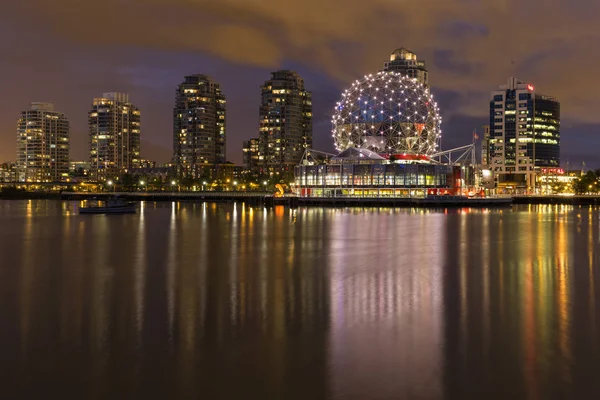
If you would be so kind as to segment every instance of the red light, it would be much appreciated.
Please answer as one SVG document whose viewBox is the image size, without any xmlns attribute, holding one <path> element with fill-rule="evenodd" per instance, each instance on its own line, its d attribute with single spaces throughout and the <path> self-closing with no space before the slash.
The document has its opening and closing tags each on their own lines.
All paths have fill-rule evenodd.
<svg viewBox="0 0 600 400">
<path fill-rule="evenodd" d="M 529 84 L 528 83 L 527 88 L 529 91 L 534 91 L 534 86 Z"/>
</svg>

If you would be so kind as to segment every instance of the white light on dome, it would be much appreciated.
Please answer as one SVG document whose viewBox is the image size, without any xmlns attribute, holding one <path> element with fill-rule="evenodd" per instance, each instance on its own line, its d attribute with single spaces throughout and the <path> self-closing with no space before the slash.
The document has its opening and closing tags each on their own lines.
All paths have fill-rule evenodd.
<svg viewBox="0 0 600 400">
<path fill-rule="evenodd" d="M 370 75 L 353 83 L 346 95 L 347 106 L 336 108 L 333 120 L 333 134 L 336 148 L 341 151 L 351 147 L 362 147 L 379 153 L 398 154 L 402 153 L 428 155 L 435 153 L 441 132 L 440 127 L 441 121 L 437 106 L 428 88 L 418 83 L 414 79 L 395 72 L 381 72 L 375 75 Z M 377 100 L 383 96 L 386 101 Z M 380 140 L 373 140 L 375 136 Z"/>
</svg>

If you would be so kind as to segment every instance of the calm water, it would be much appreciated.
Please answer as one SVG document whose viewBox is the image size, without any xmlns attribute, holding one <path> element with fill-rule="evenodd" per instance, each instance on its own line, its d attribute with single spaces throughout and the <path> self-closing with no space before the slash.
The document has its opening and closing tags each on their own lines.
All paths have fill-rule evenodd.
<svg viewBox="0 0 600 400">
<path fill-rule="evenodd" d="M 489 211 L 475 210 L 435 211 L 379 209 L 263 209 L 231 204 L 145 204 L 136 216 L 78 216 L 76 203 L 44 201 L 0 202 L 0 398 L 125 399 L 587 399 L 600 397 L 600 227 L 600 213 L 597 209 L 545 206 Z"/>
</svg>

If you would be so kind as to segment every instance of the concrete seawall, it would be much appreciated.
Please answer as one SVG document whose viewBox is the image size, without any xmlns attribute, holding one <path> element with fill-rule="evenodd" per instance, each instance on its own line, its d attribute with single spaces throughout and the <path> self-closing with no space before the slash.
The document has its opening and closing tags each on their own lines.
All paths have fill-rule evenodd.
<svg viewBox="0 0 600 400">
<path fill-rule="evenodd" d="M 221 202 L 244 202 L 255 205 L 284 205 L 293 206 L 368 207 L 378 206 L 393 207 L 505 207 L 514 204 L 557 204 L 579 206 L 600 206 L 600 196 L 526 196 L 477 198 L 473 199 L 459 198 L 439 198 L 435 199 L 417 198 L 395 198 L 385 197 L 377 198 L 331 197 L 327 198 L 313 197 L 298 197 L 292 196 L 274 197 L 272 193 L 260 192 L 120 192 L 116 193 L 64 192 L 32 192 L 21 191 L 12 193 L 0 193 L 0 199 L 11 200 L 44 199 L 61 200 L 84 200 L 94 198 L 100 199 L 117 195 L 133 201 L 162 201 Z"/>
<path fill-rule="evenodd" d="M 509 198 L 482 198 L 470 199 L 462 197 L 448 197 L 440 196 L 436 198 L 399 198 L 385 197 L 375 198 L 335 197 L 324 198 L 316 197 L 298 197 L 294 196 L 276 197 L 271 194 L 261 193 L 228 192 L 150 193 L 141 192 L 131 193 L 65 193 L 61 196 L 65 200 L 83 200 L 93 198 L 102 198 L 117 195 L 129 200 L 142 201 L 194 201 L 227 202 L 239 201 L 251 204 L 271 206 L 278 205 L 285 205 L 293 207 L 302 206 L 349 207 L 375 207 L 379 206 L 390 207 L 501 207 L 510 206 L 513 201 Z"/>
</svg>

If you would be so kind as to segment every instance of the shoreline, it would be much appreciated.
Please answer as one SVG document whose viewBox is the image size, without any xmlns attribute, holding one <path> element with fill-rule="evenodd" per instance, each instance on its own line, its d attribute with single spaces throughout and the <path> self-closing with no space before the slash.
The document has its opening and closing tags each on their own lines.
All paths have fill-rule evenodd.
<svg viewBox="0 0 600 400">
<path fill-rule="evenodd" d="M 523 196 L 476 198 L 439 197 L 434 199 L 428 198 L 357 198 L 343 197 L 331 198 L 286 196 L 282 197 L 274 197 L 271 193 L 257 192 L 121 192 L 116 193 L 64 192 L 12 192 L 10 193 L 0 193 L 0 200 L 54 200 L 79 201 L 94 198 L 102 199 L 116 194 L 128 200 L 135 201 L 164 201 L 227 202 L 240 201 L 255 205 L 262 205 L 271 206 L 275 205 L 333 207 L 353 207 L 376 206 L 403 207 L 508 207 L 521 204 L 527 204 L 583 205 L 600 206 L 600 196 Z"/>
</svg>

